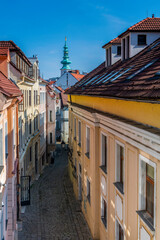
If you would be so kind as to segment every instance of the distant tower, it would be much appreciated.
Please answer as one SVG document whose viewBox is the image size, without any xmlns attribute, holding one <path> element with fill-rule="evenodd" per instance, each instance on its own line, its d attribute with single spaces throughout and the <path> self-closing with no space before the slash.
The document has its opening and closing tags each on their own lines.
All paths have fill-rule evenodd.
<svg viewBox="0 0 160 240">
<path fill-rule="evenodd" d="M 67 39 L 65 36 L 65 41 L 64 50 L 63 61 L 62 59 L 61 64 L 63 64 L 62 68 L 61 69 L 61 75 L 65 72 L 66 72 L 71 69 L 69 65 L 71 64 L 71 61 L 69 59 L 68 52 Z"/>
</svg>

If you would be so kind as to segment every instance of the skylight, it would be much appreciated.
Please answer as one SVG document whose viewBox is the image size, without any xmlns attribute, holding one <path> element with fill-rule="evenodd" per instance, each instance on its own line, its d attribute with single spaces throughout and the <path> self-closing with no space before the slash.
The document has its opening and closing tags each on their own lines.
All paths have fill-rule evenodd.
<svg viewBox="0 0 160 240">
<path fill-rule="evenodd" d="M 92 79 L 92 77 L 87 81 L 83 84 L 86 85 L 87 85 L 91 82 L 97 78 L 98 78 L 99 75 L 94 76 Z"/>
<path fill-rule="evenodd" d="M 123 70 L 123 68 L 121 69 L 110 76 L 106 78 L 103 82 L 104 83 L 109 80 L 113 78 L 112 77 L 116 76 L 117 74 Z"/>
<path fill-rule="evenodd" d="M 134 67 L 135 66 L 131 66 L 131 67 L 122 72 L 118 75 L 109 81 L 111 81 L 112 82 L 120 77 L 124 74 L 126 73 Z"/>
<path fill-rule="evenodd" d="M 148 51 L 152 50 L 154 48 L 158 45 L 160 44 L 160 41 L 158 42 L 154 45 L 148 49 Z"/>
<path fill-rule="evenodd" d="M 109 74 L 107 73 L 101 77 L 100 77 L 96 83 L 96 84 L 100 82 L 107 77 L 109 77 L 112 73 L 116 72 L 114 71 L 110 72 Z"/>
<path fill-rule="evenodd" d="M 157 61 L 159 59 L 154 59 L 154 60 L 150 62 L 141 68 L 137 71 L 133 73 L 133 74 L 126 78 L 128 79 L 126 80 L 130 80 L 131 79 L 143 71 Z"/>
</svg>

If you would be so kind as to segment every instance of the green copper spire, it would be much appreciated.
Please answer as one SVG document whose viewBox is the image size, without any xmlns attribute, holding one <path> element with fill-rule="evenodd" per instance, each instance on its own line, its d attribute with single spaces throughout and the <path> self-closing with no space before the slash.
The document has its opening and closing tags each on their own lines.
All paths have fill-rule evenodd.
<svg viewBox="0 0 160 240">
<path fill-rule="evenodd" d="M 69 70 L 70 70 L 70 68 L 69 64 L 71 64 L 71 61 L 69 59 L 68 52 L 67 39 L 65 36 L 65 41 L 64 50 L 63 61 L 62 59 L 61 64 L 63 64 L 62 68 L 60 69 Z"/>
</svg>

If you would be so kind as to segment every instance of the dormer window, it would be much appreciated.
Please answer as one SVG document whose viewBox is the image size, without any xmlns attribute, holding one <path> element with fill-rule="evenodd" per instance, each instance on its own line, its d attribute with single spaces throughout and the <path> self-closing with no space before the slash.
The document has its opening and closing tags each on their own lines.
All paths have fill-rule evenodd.
<svg viewBox="0 0 160 240">
<path fill-rule="evenodd" d="M 120 56 L 121 54 L 121 46 L 117 46 L 117 55 Z"/>
<path fill-rule="evenodd" d="M 138 45 L 146 45 L 147 44 L 146 41 L 146 35 L 138 35 Z"/>
</svg>

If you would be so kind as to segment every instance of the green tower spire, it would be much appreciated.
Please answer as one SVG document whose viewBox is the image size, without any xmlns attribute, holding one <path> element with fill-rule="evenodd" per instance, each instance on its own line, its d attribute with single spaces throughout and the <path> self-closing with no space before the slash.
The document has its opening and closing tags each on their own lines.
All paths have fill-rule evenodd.
<svg viewBox="0 0 160 240">
<path fill-rule="evenodd" d="M 67 39 L 65 36 L 65 41 L 64 50 L 63 61 L 62 59 L 61 64 L 63 64 L 62 68 L 61 69 L 61 70 L 65 69 L 63 70 L 70 70 L 71 69 L 69 65 L 71 64 L 71 61 L 69 59 L 68 52 Z"/>
</svg>

